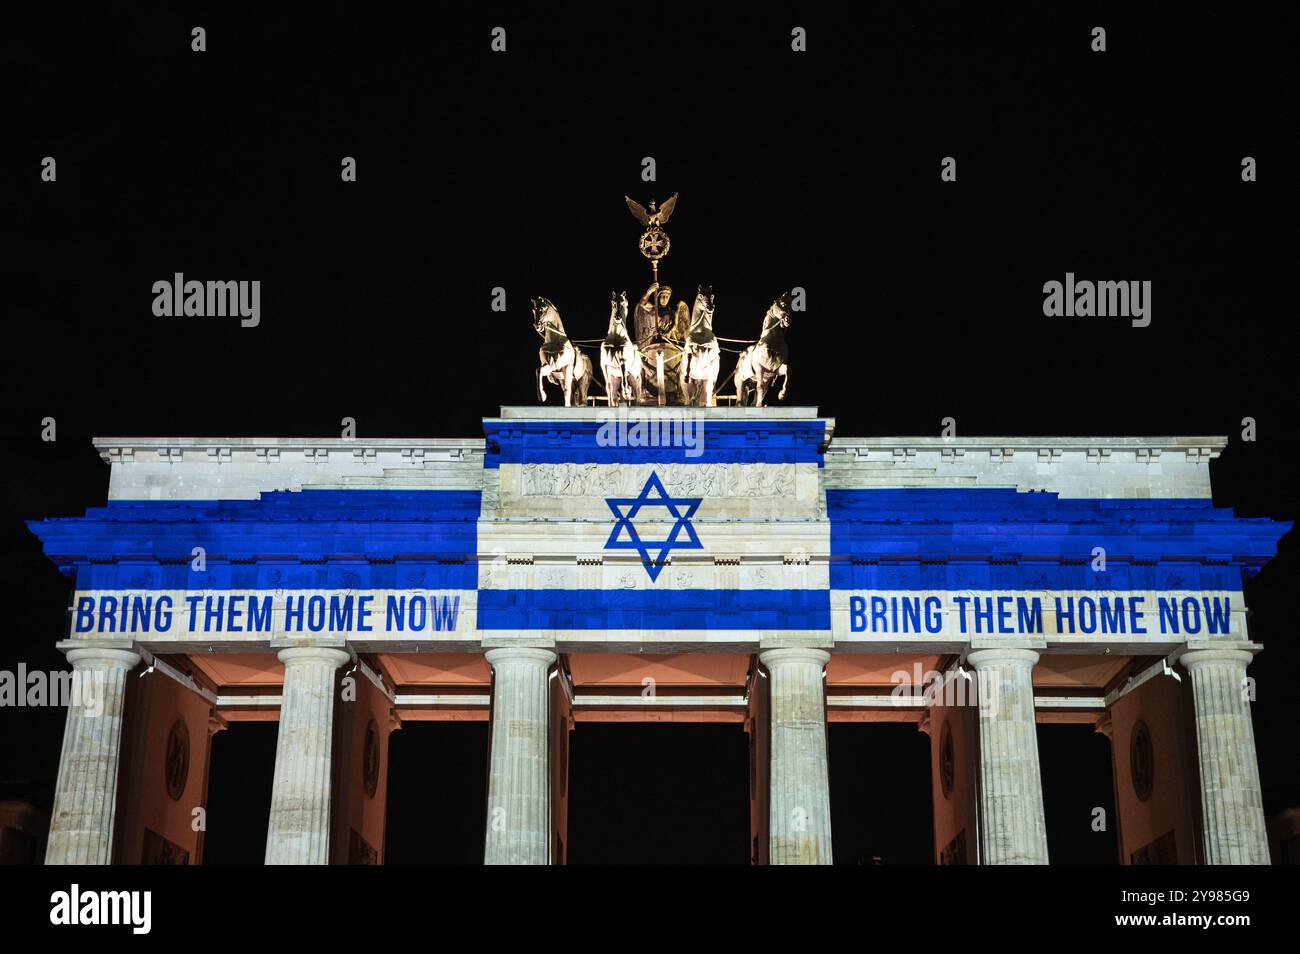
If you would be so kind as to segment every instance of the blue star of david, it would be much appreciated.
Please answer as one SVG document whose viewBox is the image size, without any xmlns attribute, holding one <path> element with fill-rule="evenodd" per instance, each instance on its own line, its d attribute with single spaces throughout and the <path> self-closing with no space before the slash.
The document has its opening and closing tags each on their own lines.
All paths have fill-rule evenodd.
<svg viewBox="0 0 1300 954">
<path fill-rule="evenodd" d="M 639 553 L 646 570 L 653 583 L 663 569 L 666 558 L 673 549 L 703 549 L 702 545 L 690 521 L 701 503 L 703 498 L 673 498 L 668 495 L 659 477 L 652 471 L 637 498 L 605 498 L 616 520 L 615 525 L 604 549 L 633 549 Z M 642 508 L 665 508 L 675 522 L 666 539 L 659 541 L 643 541 L 633 523 Z M 679 537 L 684 530 L 688 540 L 679 542 Z M 628 539 L 620 539 L 624 529 Z M 656 549 L 658 555 L 652 557 L 651 551 Z"/>
</svg>

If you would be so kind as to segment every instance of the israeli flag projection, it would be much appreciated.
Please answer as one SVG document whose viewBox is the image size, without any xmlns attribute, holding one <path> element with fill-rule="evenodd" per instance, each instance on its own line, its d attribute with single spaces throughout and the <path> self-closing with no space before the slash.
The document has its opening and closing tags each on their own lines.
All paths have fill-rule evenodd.
<svg viewBox="0 0 1300 954">
<path fill-rule="evenodd" d="M 256 485 L 270 469 L 197 483 L 218 497 L 141 499 L 122 492 L 81 516 L 31 522 L 47 553 L 74 581 L 68 635 L 166 643 L 263 643 L 286 638 L 330 638 L 401 647 L 428 641 L 468 651 L 505 638 L 670 653 L 677 645 L 761 646 L 765 639 L 806 639 L 815 644 L 888 651 L 910 642 L 956 647 L 986 638 L 1055 642 L 1087 648 L 1144 644 L 1153 651 L 1192 639 L 1248 639 L 1241 582 L 1265 564 L 1290 524 L 1240 517 L 1200 497 L 1092 496 L 969 484 L 1002 465 L 981 465 L 958 479 L 916 468 L 894 470 L 894 459 L 827 466 L 832 422 L 810 410 L 652 408 L 652 426 L 578 408 L 564 415 L 539 407 L 484 421 L 485 438 L 470 466 L 462 450 L 431 471 L 410 450 L 380 474 L 350 448 L 351 467 L 319 472 L 313 451 L 275 477 L 291 487 L 240 494 L 240 479 Z M 154 465 L 131 463 L 126 486 L 189 488 Z"/>
<path fill-rule="evenodd" d="M 825 424 L 822 420 L 785 420 L 757 428 L 752 420 L 709 419 L 667 430 L 692 440 L 610 442 L 610 436 L 637 434 L 636 421 L 615 430 L 606 419 L 582 421 L 487 421 L 490 467 L 497 481 L 495 520 L 480 522 L 481 546 L 497 557 L 480 567 L 478 612 L 479 628 L 485 632 L 529 632 L 581 641 L 629 638 L 664 643 L 685 637 L 724 643 L 759 633 L 817 635 L 831 630 L 828 567 L 810 558 L 829 549 L 829 526 L 819 516 L 819 472 Z"/>
</svg>

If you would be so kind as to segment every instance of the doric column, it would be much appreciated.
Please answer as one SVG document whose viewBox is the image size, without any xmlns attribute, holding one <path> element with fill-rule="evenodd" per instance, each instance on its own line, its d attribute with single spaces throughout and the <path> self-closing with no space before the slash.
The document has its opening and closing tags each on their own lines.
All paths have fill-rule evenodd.
<svg viewBox="0 0 1300 954">
<path fill-rule="evenodd" d="M 487 650 L 485 657 L 493 669 L 491 746 L 485 864 L 550 864 L 550 778 L 548 758 L 549 667 L 556 661 L 556 654 L 546 649 L 509 647 Z"/>
<path fill-rule="evenodd" d="M 1038 753 L 1031 672 L 1040 657 L 1036 651 L 1016 648 L 979 649 L 969 653 L 968 660 L 976 670 L 979 713 L 980 790 L 982 859 L 983 864 L 1047 864 L 1048 854 Z"/>
<path fill-rule="evenodd" d="M 283 647 L 277 655 L 285 667 L 278 733 L 274 780 L 265 859 L 266 864 L 327 864 L 329 847 L 331 762 L 335 678 L 337 669 L 352 658 L 347 649 L 316 645 Z"/>
<path fill-rule="evenodd" d="M 74 669 L 46 854 L 46 864 L 110 864 L 118 778 L 119 753 L 127 675 L 140 661 L 140 655 L 130 649 L 130 641 L 101 641 L 98 646 L 88 640 L 68 640 L 58 643 Z"/>
<path fill-rule="evenodd" d="M 831 656 L 823 650 L 787 648 L 762 651 L 759 657 L 770 678 L 770 765 L 769 864 L 830 864 L 832 860 L 831 828 L 823 671 Z"/>
<path fill-rule="evenodd" d="M 1198 649 L 1185 652 L 1178 660 L 1190 675 L 1193 695 L 1201 793 L 1204 858 L 1206 864 L 1270 864 L 1252 722 L 1246 688 L 1246 670 L 1253 653 L 1242 649 Z"/>
</svg>

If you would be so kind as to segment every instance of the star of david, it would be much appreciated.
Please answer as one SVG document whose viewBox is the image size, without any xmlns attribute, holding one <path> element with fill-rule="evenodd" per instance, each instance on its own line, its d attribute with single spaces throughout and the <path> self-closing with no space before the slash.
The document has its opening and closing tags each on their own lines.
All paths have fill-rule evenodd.
<svg viewBox="0 0 1300 954">
<path fill-rule="evenodd" d="M 652 582 L 658 577 L 670 552 L 675 549 L 703 549 L 702 545 L 690 521 L 701 503 L 703 498 L 671 498 L 656 473 L 652 471 L 638 496 L 633 498 L 606 498 L 606 502 L 613 513 L 616 523 L 605 546 L 605 550 L 618 549 L 632 549 L 639 553 Z M 633 522 L 643 508 L 664 508 L 675 522 L 665 540 L 646 541 L 642 539 Z M 678 539 L 683 533 L 688 537 L 684 542 Z"/>
</svg>

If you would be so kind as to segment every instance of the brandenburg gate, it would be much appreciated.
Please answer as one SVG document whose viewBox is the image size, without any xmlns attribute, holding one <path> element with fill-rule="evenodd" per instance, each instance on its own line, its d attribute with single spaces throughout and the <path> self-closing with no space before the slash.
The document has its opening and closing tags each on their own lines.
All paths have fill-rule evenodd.
<svg viewBox="0 0 1300 954">
<path fill-rule="evenodd" d="M 1224 437 L 844 437 L 813 407 L 565 407 L 503 407 L 475 439 L 102 438 L 95 445 L 109 466 L 108 501 L 76 517 L 32 521 L 45 552 L 74 583 L 63 649 L 86 693 L 75 694 L 67 715 L 47 863 L 199 862 L 203 837 L 191 821 L 206 799 L 211 735 L 235 720 L 279 721 L 266 863 L 383 862 L 389 734 L 409 720 L 476 719 L 491 723 L 485 862 L 535 864 L 565 862 L 569 733 L 578 721 L 741 722 L 750 738 L 752 862 L 822 864 L 833 861 L 827 722 L 911 722 L 930 736 L 936 862 L 1001 864 L 1048 863 L 1036 724 L 1088 723 L 1111 739 L 1121 862 L 1268 863 L 1248 670 L 1261 646 L 1251 639 L 1241 588 L 1272 556 L 1289 523 L 1239 517 L 1211 502 L 1210 462 L 1226 448 Z"/>
</svg>

